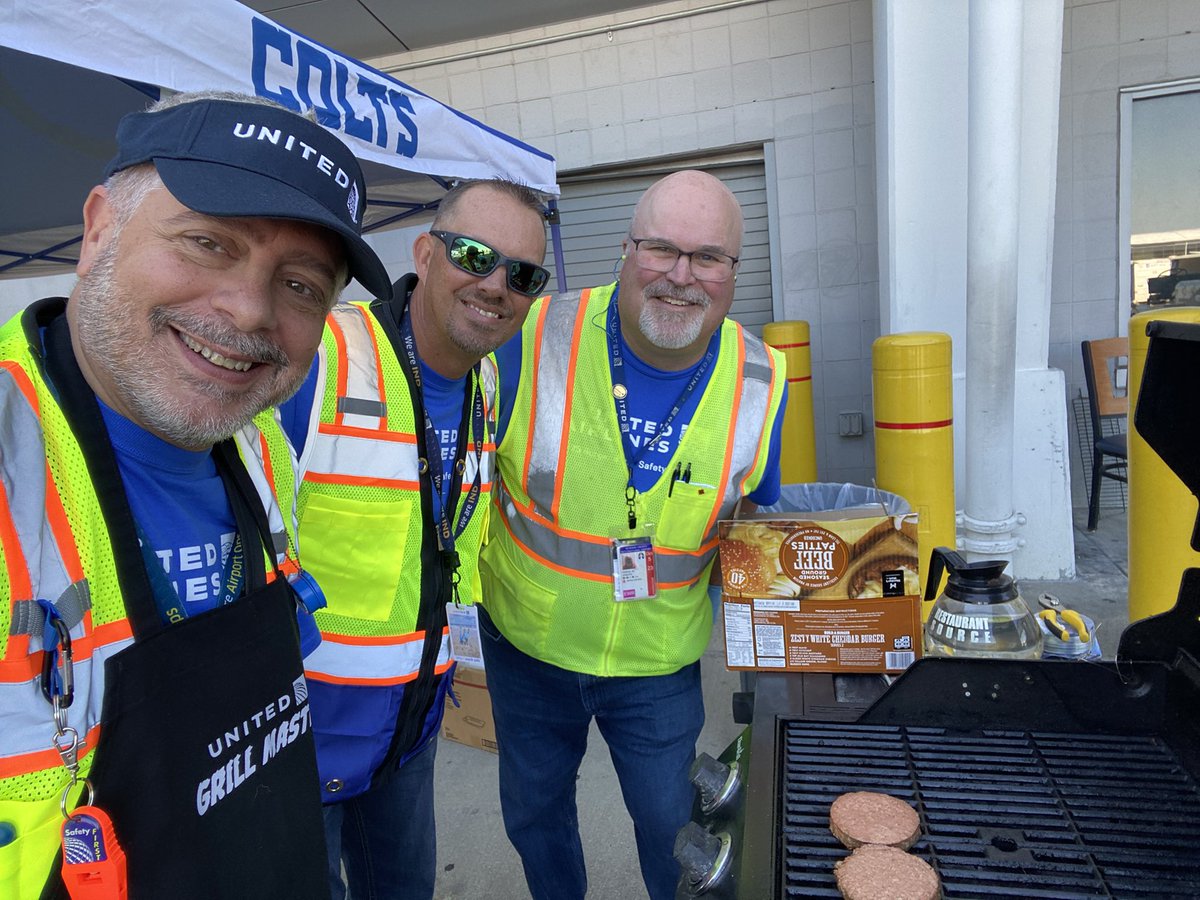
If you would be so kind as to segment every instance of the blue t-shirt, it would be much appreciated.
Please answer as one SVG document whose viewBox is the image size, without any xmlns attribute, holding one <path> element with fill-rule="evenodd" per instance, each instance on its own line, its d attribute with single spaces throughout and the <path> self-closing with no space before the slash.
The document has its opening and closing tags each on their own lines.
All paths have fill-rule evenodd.
<svg viewBox="0 0 1200 900">
<path fill-rule="evenodd" d="M 236 521 L 211 451 L 190 451 L 174 446 L 128 420 L 100 401 L 100 407 L 115 453 L 133 517 L 189 617 L 215 608 L 221 602 L 226 569 L 237 535 Z M 312 616 L 302 611 L 298 612 L 302 653 L 310 653 L 320 641 Z M 258 534 L 243 537 L 243 552 L 262 552 Z"/>
<path fill-rule="evenodd" d="M 650 490 L 663 474 L 688 426 L 716 364 L 720 340 L 719 331 L 713 335 L 709 346 L 714 353 L 712 362 L 687 401 L 665 429 L 663 425 L 695 373 L 704 363 L 703 359 L 687 369 L 676 371 L 661 370 L 639 359 L 620 336 L 630 429 L 625 445 L 626 461 L 631 467 L 634 488 L 642 492 Z M 502 441 L 515 400 L 522 355 L 521 338 L 519 334 L 496 351 L 500 385 L 497 445 Z M 773 423 L 768 459 L 760 485 L 746 496 L 748 500 L 760 506 L 776 503 L 780 494 L 780 429 L 787 398 L 786 384 L 780 410 Z M 693 481 L 704 480 L 693 470 Z M 679 459 L 685 466 L 690 461 Z"/>
<path fill-rule="evenodd" d="M 453 479 L 453 472 L 468 378 L 448 379 L 435 372 L 421 361 L 422 400 L 440 447 L 442 473 L 441 496 L 435 498 L 433 512 L 435 522 L 440 521 L 441 510 L 445 509 L 450 517 L 450 525 L 453 529 L 457 524 L 454 518 L 455 504 L 450 496 Z M 418 421 L 418 427 L 423 429 L 423 424 Z M 434 448 L 426 448 L 432 454 Z"/>
</svg>

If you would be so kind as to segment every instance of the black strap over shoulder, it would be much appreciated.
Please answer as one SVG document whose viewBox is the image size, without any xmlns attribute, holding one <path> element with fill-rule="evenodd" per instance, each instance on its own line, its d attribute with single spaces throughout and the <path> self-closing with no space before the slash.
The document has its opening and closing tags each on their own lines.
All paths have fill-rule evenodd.
<svg viewBox="0 0 1200 900">
<path fill-rule="evenodd" d="M 45 371 L 74 434 L 82 449 L 108 530 L 127 615 L 135 639 L 143 639 L 167 627 L 154 601 L 152 586 L 138 540 L 137 528 L 98 400 L 77 364 L 65 315 L 51 310 L 38 310 L 46 319 L 38 324 L 45 325 Z M 273 543 L 265 511 L 233 443 L 231 439 L 214 446 L 214 456 L 241 535 L 258 534 L 273 559 Z M 247 592 L 265 585 L 265 566 L 260 553 L 247 552 Z"/>
<path fill-rule="evenodd" d="M 139 545 L 134 521 L 115 455 L 96 397 L 77 364 L 65 315 L 58 315 L 47 325 L 45 333 L 46 355 L 45 364 L 47 376 L 56 389 L 62 411 L 82 449 L 108 530 L 128 618 L 135 638 L 144 637 L 166 627 L 153 601 L 153 593 Z"/>
<path fill-rule="evenodd" d="M 226 488 L 237 525 L 238 533 L 243 536 L 243 544 L 249 544 L 248 535 L 257 534 L 271 559 L 275 559 L 273 540 L 265 510 L 251 480 L 238 454 L 236 444 L 231 438 L 214 445 L 213 452 L 218 471 Z M 246 552 L 247 575 L 246 594 L 266 584 L 264 560 L 261 554 L 254 552 Z"/>
</svg>

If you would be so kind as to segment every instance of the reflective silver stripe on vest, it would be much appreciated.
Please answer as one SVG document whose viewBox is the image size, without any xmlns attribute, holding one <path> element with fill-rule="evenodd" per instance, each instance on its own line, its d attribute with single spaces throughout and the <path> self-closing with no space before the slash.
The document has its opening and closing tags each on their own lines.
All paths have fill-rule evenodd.
<svg viewBox="0 0 1200 900">
<path fill-rule="evenodd" d="M 415 443 L 371 438 L 355 434 L 324 434 L 320 432 L 312 439 L 312 448 L 308 457 L 306 475 L 351 476 L 356 480 L 363 479 L 410 482 L 415 484 L 418 476 L 418 452 Z"/>
<path fill-rule="evenodd" d="M 266 472 L 265 450 L 258 427 L 250 423 L 238 431 L 234 436 L 247 472 L 267 513 L 273 551 L 278 565 L 285 561 L 289 543 L 289 535 L 285 525 L 279 502 L 275 495 L 273 485 Z M 295 517 L 295 497 L 282 498 L 288 505 L 293 535 L 298 526 Z M 298 475 L 293 461 L 293 483 L 298 484 Z M 274 413 L 278 421 L 278 410 Z"/>
<path fill-rule="evenodd" d="M 496 400 L 498 377 L 498 373 L 494 357 L 488 356 L 480 360 L 480 386 L 484 396 L 485 414 L 488 430 L 488 441 L 494 440 L 496 429 Z"/>
<path fill-rule="evenodd" d="M 742 495 L 741 488 L 742 481 L 755 466 L 762 440 L 769 440 L 771 423 L 765 420 L 770 403 L 772 384 L 772 370 L 769 352 L 765 344 L 753 335 L 743 330 L 742 334 L 745 353 L 737 420 L 735 426 L 730 477 L 726 485 L 718 518 L 729 518 L 733 513 L 734 507 Z M 706 540 L 711 538 L 715 532 L 710 532 Z"/>
<path fill-rule="evenodd" d="M 55 730 L 51 706 L 41 693 L 40 676 L 29 681 L 0 683 L 0 708 L 3 712 L 3 757 L 51 750 L 51 738 Z M 106 661 L 133 643 L 132 637 L 118 641 L 96 647 L 90 657 L 75 660 L 73 666 L 75 685 L 74 701 L 67 710 L 68 722 L 82 737 L 99 722 L 104 689 L 104 666 Z"/>
<path fill-rule="evenodd" d="M 29 573 L 33 596 L 10 598 L 15 607 L 21 602 L 63 597 L 72 593 L 72 581 L 62 557 L 50 523 L 46 516 L 47 467 L 41 422 L 12 376 L 0 370 L 0 465 L 0 474 L 12 518 Z M 10 634 L 31 634 L 24 626 L 18 629 L 15 609 Z M 66 621 L 74 630 L 83 616 L 73 616 Z M 45 616 L 33 603 L 36 610 L 32 617 Z M 71 634 L 78 637 L 81 632 L 77 629 Z"/>
<path fill-rule="evenodd" d="M 346 396 L 337 398 L 338 409 L 348 412 L 342 425 L 368 429 L 380 436 L 337 430 L 332 434 L 318 428 L 306 461 L 306 473 L 318 476 L 387 482 L 403 482 L 414 484 L 418 481 L 419 452 L 415 441 L 395 441 L 397 432 L 380 430 L 387 406 L 382 399 L 383 389 L 375 363 L 376 350 L 370 325 L 357 308 L 339 307 L 333 310 L 345 341 L 347 359 L 326 362 L 326 378 L 334 378 L 338 364 L 346 367 Z M 479 467 L 484 489 L 490 489 L 494 461 L 490 452 L 483 455 L 482 467 L 477 461 L 477 454 L 467 453 L 463 483 L 470 486 Z M 480 374 L 489 416 L 494 416 L 495 370 L 489 361 Z M 319 397 L 313 408 L 313 414 L 319 417 L 321 404 Z"/>
<path fill-rule="evenodd" d="M 385 440 L 386 436 L 395 437 L 396 433 L 380 431 L 386 411 L 383 395 L 382 376 L 376 366 L 376 348 L 370 325 L 360 307 L 338 306 L 331 315 L 340 327 L 345 346 L 345 357 L 337 360 L 326 359 L 326 378 L 336 378 L 340 366 L 345 370 L 346 395 L 337 397 L 337 411 L 344 413 L 342 426 L 366 429 L 380 434 L 380 439 L 357 433 L 326 434 L 319 429 L 313 438 L 305 472 L 315 475 L 344 476 L 370 480 L 417 482 L 419 456 L 416 441 Z M 321 397 L 317 396 L 313 409 L 314 416 L 320 416 Z"/>
<path fill-rule="evenodd" d="M 578 572 L 611 579 L 613 570 L 610 544 L 606 541 L 600 544 L 559 536 L 552 529 L 529 517 L 519 514 L 501 480 L 496 487 L 504 517 L 515 538 L 530 552 L 541 558 Z M 712 553 L 675 553 L 659 549 L 655 560 L 656 574 L 660 583 L 671 584 L 692 582 L 699 577 L 711 558 Z"/>
<path fill-rule="evenodd" d="M 581 294 L 568 294 L 554 297 L 547 301 L 542 332 L 543 336 L 534 374 L 536 392 L 535 397 L 534 433 L 529 440 L 532 450 L 526 482 L 526 493 L 539 513 L 549 518 L 554 494 L 559 450 L 567 405 L 568 372 L 573 353 L 571 338 L 581 300 Z"/>
<path fill-rule="evenodd" d="M 337 398 L 338 411 L 343 413 L 342 426 L 378 430 L 387 414 L 387 406 L 383 399 L 382 374 L 377 367 L 377 352 L 368 318 L 371 314 L 365 309 L 357 305 L 339 304 L 331 311 L 330 318 L 340 328 L 346 347 L 346 358 L 336 361 L 338 365 L 346 367 L 346 394 Z M 314 402 L 314 414 L 319 415 L 323 397 L 319 393 Z M 334 369 L 326 360 L 326 372 L 331 374 Z M 321 352 L 326 353 L 326 343 L 322 341 Z"/>
<path fill-rule="evenodd" d="M 380 643 L 380 638 L 371 643 L 348 643 L 336 636 L 323 634 L 322 643 L 305 660 L 306 675 L 315 679 L 337 681 L 400 683 L 416 676 L 420 667 L 424 641 L 408 635 L 395 639 L 396 643 Z M 449 634 L 442 633 L 436 666 L 443 666 L 450 661 Z"/>
</svg>

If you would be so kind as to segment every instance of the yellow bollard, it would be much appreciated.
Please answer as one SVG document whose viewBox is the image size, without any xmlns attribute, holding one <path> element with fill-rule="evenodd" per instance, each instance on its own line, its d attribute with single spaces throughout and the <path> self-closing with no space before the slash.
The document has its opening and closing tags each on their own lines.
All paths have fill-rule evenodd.
<svg viewBox="0 0 1200 900">
<path fill-rule="evenodd" d="M 1200 322 L 1200 307 L 1176 307 L 1136 314 L 1129 320 L 1129 421 L 1127 431 L 1128 461 L 1128 605 L 1130 622 L 1167 611 L 1175 606 L 1184 569 L 1200 565 L 1200 554 L 1190 548 L 1190 541 L 1196 518 L 1197 502 L 1191 492 L 1137 432 L 1134 423 L 1137 396 L 1149 346 L 1146 325 L 1153 320 Z M 1191 411 L 1181 410 L 1181 415 L 1190 415 Z"/>
<path fill-rule="evenodd" d="M 931 551 L 937 546 L 956 547 L 956 518 L 954 477 L 952 349 L 950 335 L 934 332 L 910 332 L 879 337 L 873 344 L 873 371 L 876 477 L 877 487 L 903 496 L 918 514 L 918 547 L 923 598 Z M 922 601 L 922 620 L 927 619 L 932 603 Z"/>
<path fill-rule="evenodd" d="M 788 400 L 781 428 L 781 479 L 784 484 L 816 482 L 817 472 L 812 387 L 810 337 L 809 324 L 805 321 L 768 322 L 763 329 L 763 341 L 784 354 L 787 366 Z"/>
</svg>

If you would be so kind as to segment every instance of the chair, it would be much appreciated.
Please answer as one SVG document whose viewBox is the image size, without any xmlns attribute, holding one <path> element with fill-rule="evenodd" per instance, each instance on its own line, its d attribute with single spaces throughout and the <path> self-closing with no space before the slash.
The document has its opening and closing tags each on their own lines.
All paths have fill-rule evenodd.
<svg viewBox="0 0 1200 900">
<path fill-rule="evenodd" d="M 1126 419 L 1128 412 L 1128 397 L 1124 384 L 1118 389 L 1116 373 L 1128 370 L 1129 341 L 1125 336 L 1092 341 L 1081 341 L 1092 433 L 1093 455 L 1087 529 L 1094 532 L 1098 522 L 1102 478 L 1109 478 L 1121 482 L 1127 482 L 1127 437 L 1124 429 L 1117 433 L 1106 433 L 1105 421 L 1117 418 Z"/>
</svg>

